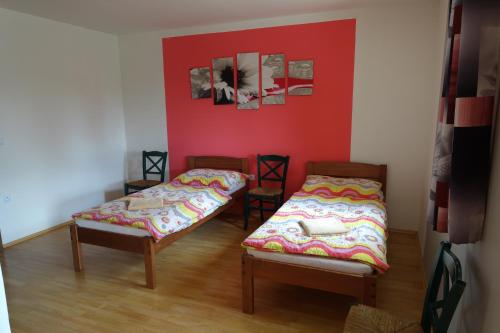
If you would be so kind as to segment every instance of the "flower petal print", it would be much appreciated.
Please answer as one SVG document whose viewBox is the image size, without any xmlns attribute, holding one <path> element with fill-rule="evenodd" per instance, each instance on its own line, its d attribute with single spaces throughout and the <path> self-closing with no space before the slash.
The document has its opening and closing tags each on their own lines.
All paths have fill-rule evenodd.
<svg viewBox="0 0 500 333">
<path fill-rule="evenodd" d="M 244 95 L 251 94 L 258 94 L 259 84 L 258 54 L 254 53 L 239 53 L 238 56 L 238 89 L 245 90 L 247 91 L 247 93 L 243 92 Z"/>
<path fill-rule="evenodd" d="M 217 89 L 223 89 L 227 87 L 228 86 L 226 82 L 222 81 L 223 82 L 218 82 L 214 84 L 214 87 Z"/>
<path fill-rule="evenodd" d="M 228 100 L 232 99 L 232 97 L 234 94 L 234 88 L 227 86 L 222 90 L 224 90 L 226 97 Z"/>
<path fill-rule="evenodd" d="M 280 86 L 274 83 L 274 79 L 272 77 L 273 73 L 273 69 L 271 67 L 267 66 L 262 66 L 262 94 L 263 96 L 267 96 L 267 94 L 266 89 L 270 89 L 279 87 Z"/>
<path fill-rule="evenodd" d="M 233 58 L 231 57 L 227 57 L 225 58 L 220 58 L 214 59 L 213 64 L 213 71 L 216 72 L 220 73 L 224 68 L 233 66 Z M 220 80 L 220 75 L 219 78 Z M 215 76 L 214 79 L 215 81 Z"/>
<path fill-rule="evenodd" d="M 214 96 L 214 100 L 215 104 L 229 104 L 234 103 L 234 80 L 233 57 L 228 57 L 226 58 L 218 58 L 213 60 L 213 73 L 214 87 L 216 91 Z"/>
<path fill-rule="evenodd" d="M 241 89 L 238 89 L 237 93 L 238 97 L 238 100 L 240 104 L 247 103 L 251 100 L 248 98 L 243 94 Z"/>
</svg>

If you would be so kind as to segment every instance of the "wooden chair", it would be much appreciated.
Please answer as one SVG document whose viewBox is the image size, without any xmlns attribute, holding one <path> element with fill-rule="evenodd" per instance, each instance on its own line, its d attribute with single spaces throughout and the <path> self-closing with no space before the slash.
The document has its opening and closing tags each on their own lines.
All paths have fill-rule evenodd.
<svg viewBox="0 0 500 333">
<path fill-rule="evenodd" d="M 275 211 L 283 204 L 287 172 L 289 161 L 289 156 L 269 155 L 257 155 L 258 177 L 258 187 L 252 189 L 247 192 L 245 196 L 244 211 L 244 229 L 246 230 L 248 226 L 248 220 L 251 209 L 256 209 L 260 210 L 260 218 L 262 223 L 264 219 L 263 212 L 266 211 Z M 263 187 L 263 181 L 270 182 L 279 182 L 281 187 Z M 264 207 L 264 203 L 269 203 L 273 204 L 273 208 Z M 255 202 L 259 202 L 259 206 L 251 206 Z"/>
<path fill-rule="evenodd" d="M 447 242 L 442 242 L 436 260 L 434 273 L 429 282 L 420 323 L 402 320 L 384 311 L 363 305 L 358 305 L 351 307 L 345 324 L 344 333 L 397 332 L 406 332 L 445 333 L 448 329 L 454 313 L 465 288 L 466 283 L 462 281 L 461 265 L 459 260 L 451 251 L 451 244 Z M 441 285 L 442 298 L 438 300 L 438 294 Z"/>
<path fill-rule="evenodd" d="M 130 181 L 125 183 L 124 188 L 125 195 L 151 187 L 159 184 L 164 182 L 165 178 L 165 169 L 168 152 L 150 151 L 142 151 L 143 173 L 143 179 L 141 180 Z M 155 180 L 147 179 L 148 175 L 160 175 L 160 180 Z M 148 167 L 147 165 L 151 165 Z"/>
</svg>

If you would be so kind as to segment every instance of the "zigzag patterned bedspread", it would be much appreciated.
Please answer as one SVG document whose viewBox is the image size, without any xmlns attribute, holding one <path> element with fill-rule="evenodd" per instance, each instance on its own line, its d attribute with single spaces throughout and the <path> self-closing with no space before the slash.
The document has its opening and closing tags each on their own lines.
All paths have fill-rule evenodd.
<svg viewBox="0 0 500 333">
<path fill-rule="evenodd" d="M 386 210 L 383 203 L 376 200 L 356 199 L 345 197 L 324 197 L 303 192 L 297 192 L 265 223 L 247 238 L 243 242 L 241 246 L 258 250 L 329 257 L 347 260 L 352 260 L 367 264 L 381 272 L 389 268 L 386 258 Z M 336 217 L 344 223 L 350 230 L 346 233 L 334 235 L 309 237 L 304 232 L 298 221 L 306 219 L 310 220 Z"/>
<path fill-rule="evenodd" d="M 172 183 L 158 185 L 139 192 L 133 193 L 128 197 L 153 198 L 163 198 L 163 208 L 132 211 L 127 210 L 127 201 L 122 199 L 111 201 L 97 207 L 73 215 L 73 219 L 83 219 L 132 227 L 148 230 L 155 239 L 159 240 L 166 236 L 185 229 L 209 215 L 217 209 L 227 203 L 232 198 L 220 189 L 205 187 L 193 187 L 174 182 Z"/>
</svg>

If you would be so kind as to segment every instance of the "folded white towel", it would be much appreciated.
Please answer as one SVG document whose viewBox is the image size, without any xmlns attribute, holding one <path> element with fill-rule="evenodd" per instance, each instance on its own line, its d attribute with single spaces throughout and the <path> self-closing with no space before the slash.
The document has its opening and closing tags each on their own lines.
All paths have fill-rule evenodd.
<svg viewBox="0 0 500 333">
<path fill-rule="evenodd" d="M 311 237 L 313 236 L 330 235 L 345 233 L 350 230 L 338 219 L 334 217 L 329 218 L 323 218 L 313 219 L 301 221 L 299 223 L 304 230 L 307 235 Z"/>
<path fill-rule="evenodd" d="M 161 198 L 147 198 L 149 199 L 141 198 L 130 198 L 130 202 L 128 206 L 128 210 L 134 210 L 151 209 L 162 208 L 163 206 L 163 199 Z"/>
</svg>

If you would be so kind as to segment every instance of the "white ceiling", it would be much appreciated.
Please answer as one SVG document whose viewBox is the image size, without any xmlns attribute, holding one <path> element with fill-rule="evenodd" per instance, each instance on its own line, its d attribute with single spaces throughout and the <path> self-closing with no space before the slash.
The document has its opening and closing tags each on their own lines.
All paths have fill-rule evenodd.
<svg viewBox="0 0 500 333">
<path fill-rule="evenodd" d="M 348 8 L 383 2 L 387 2 L 391 0 L 0 0 L 0 7 L 30 14 L 118 35 L 193 26 L 281 16 L 294 15 Z M 409 0 L 396 0 L 400 2 Z"/>
</svg>

